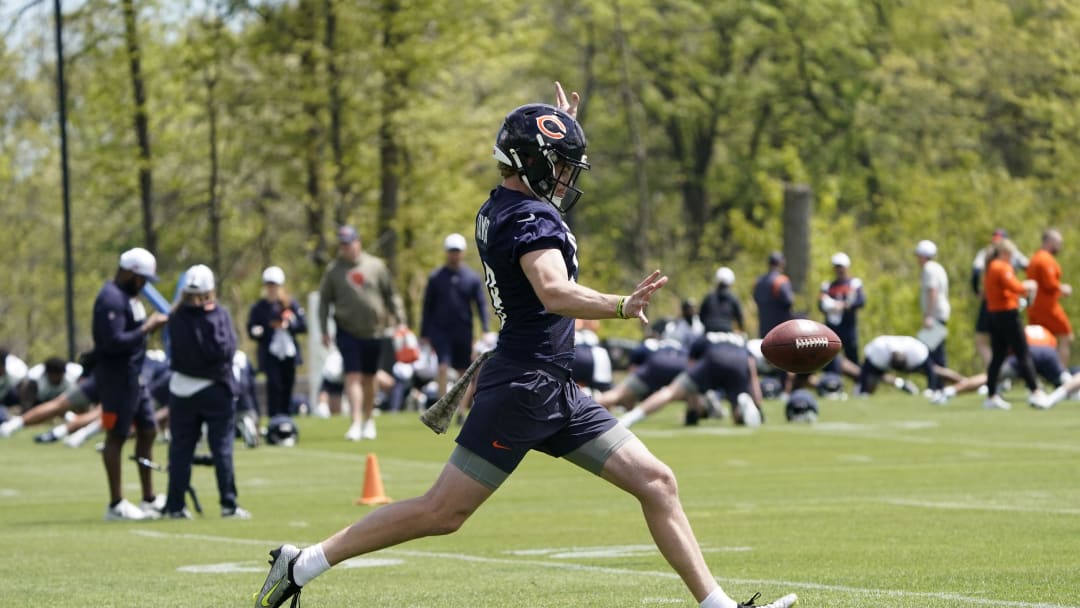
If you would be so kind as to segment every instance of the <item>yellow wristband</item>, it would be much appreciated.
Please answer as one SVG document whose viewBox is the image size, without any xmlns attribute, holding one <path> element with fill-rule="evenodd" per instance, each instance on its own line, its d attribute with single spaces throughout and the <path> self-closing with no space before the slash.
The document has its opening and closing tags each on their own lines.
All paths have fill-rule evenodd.
<svg viewBox="0 0 1080 608">
<path fill-rule="evenodd" d="M 625 315 L 624 306 L 627 299 L 626 297 L 622 297 L 616 307 L 616 316 L 621 319 L 625 319 L 629 318 Z"/>
</svg>

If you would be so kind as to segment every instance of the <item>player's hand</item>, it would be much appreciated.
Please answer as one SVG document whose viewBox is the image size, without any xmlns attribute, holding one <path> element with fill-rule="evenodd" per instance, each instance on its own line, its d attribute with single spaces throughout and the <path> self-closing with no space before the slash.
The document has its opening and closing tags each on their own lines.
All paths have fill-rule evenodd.
<svg viewBox="0 0 1080 608">
<path fill-rule="evenodd" d="M 322 338 L 321 340 L 324 347 L 329 348 L 331 343 L 331 338 L 328 333 L 324 333 L 322 334 Z"/>
<path fill-rule="evenodd" d="M 156 311 L 151 313 L 144 322 L 142 326 L 144 333 L 150 333 L 161 327 L 167 323 L 169 318 L 166 314 Z"/>
<path fill-rule="evenodd" d="M 935 323 L 935 318 L 931 316 L 925 316 L 923 322 L 923 327 L 929 329 L 934 327 Z"/>
<path fill-rule="evenodd" d="M 572 117 L 576 119 L 578 106 L 580 101 L 580 95 L 576 92 L 571 92 L 569 100 L 560 82 L 555 81 L 556 93 L 556 97 L 555 106 L 568 114 Z"/>
<path fill-rule="evenodd" d="M 627 318 L 639 318 L 643 324 L 649 323 L 646 313 L 653 293 L 668 283 L 668 277 L 661 274 L 660 270 L 656 270 L 645 278 L 627 298 L 623 304 L 623 315 Z"/>
<path fill-rule="evenodd" d="M 1060 287 L 1061 294 L 1064 296 L 1071 296 L 1072 290 L 1071 285 L 1067 284 L 1061 284 Z"/>
</svg>

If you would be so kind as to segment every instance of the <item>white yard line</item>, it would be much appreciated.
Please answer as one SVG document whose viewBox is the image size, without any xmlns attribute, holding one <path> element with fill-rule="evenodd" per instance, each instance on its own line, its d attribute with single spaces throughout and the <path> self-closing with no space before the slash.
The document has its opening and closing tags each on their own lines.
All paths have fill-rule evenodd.
<svg viewBox="0 0 1080 608">
<path fill-rule="evenodd" d="M 744 585 L 768 585 L 789 588 L 863 595 L 873 598 L 893 598 L 934 599 L 980 606 L 991 606 L 1007 608 L 1080 608 L 1080 606 L 1060 604 L 999 600 L 967 596 L 958 593 L 942 592 L 923 592 L 883 589 L 876 589 L 781 580 L 720 578 L 721 583 Z M 520 565 L 571 571 L 609 574 L 623 577 L 644 576 L 669 579 L 679 579 L 675 573 L 668 571 L 649 571 L 549 561 L 487 557 L 456 553 L 388 549 L 378 552 L 385 555 L 482 563 Z M 152 538 L 166 538 L 207 542 L 217 542 L 242 545 L 255 545 L 269 548 L 282 543 L 283 541 L 247 539 L 196 534 L 178 534 L 142 529 L 133 529 L 132 534 Z"/>
</svg>

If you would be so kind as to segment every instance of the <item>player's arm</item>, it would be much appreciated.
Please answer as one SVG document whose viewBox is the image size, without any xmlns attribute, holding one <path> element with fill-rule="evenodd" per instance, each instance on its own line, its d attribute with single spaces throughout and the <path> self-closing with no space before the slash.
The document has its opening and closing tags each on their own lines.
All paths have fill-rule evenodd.
<svg viewBox="0 0 1080 608">
<path fill-rule="evenodd" d="M 570 280 L 568 271 L 560 251 L 556 249 L 543 249 L 529 252 L 521 256 L 520 263 L 531 285 L 547 312 L 565 317 L 585 319 L 624 318 L 638 318 L 643 322 L 648 322 L 645 312 L 653 293 L 667 283 L 669 277 L 661 275 L 658 269 L 643 280 L 629 296 L 604 294 Z"/>
</svg>

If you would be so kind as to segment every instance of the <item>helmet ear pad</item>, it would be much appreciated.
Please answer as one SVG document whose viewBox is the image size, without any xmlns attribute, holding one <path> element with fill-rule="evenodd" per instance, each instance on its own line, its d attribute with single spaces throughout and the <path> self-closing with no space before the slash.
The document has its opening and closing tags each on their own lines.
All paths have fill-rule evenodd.
<svg viewBox="0 0 1080 608">
<path fill-rule="evenodd" d="M 540 196 L 546 196 L 552 192 L 555 186 L 554 171 L 554 166 L 542 152 L 538 145 L 532 144 L 510 150 L 518 167 L 519 174 L 533 191 Z"/>
</svg>

